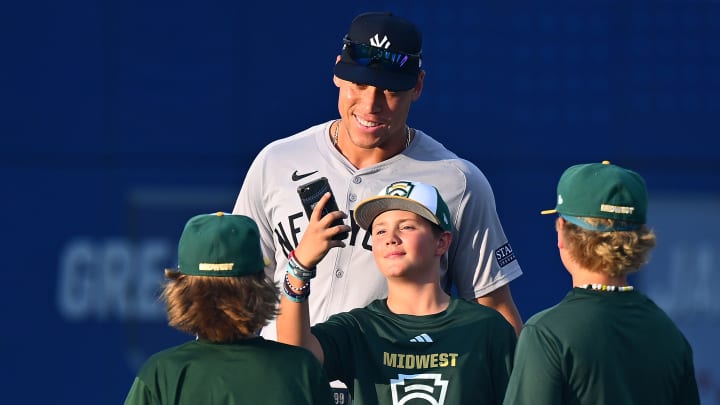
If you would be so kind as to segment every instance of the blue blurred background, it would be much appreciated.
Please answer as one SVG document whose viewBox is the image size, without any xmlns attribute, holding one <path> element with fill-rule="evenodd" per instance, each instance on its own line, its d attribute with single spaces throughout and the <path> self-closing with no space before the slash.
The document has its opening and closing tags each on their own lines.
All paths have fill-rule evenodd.
<svg viewBox="0 0 720 405">
<path fill-rule="evenodd" d="M 337 92 L 332 82 L 332 67 L 351 19 L 359 12 L 389 10 L 416 21 L 424 33 L 425 90 L 411 112 L 409 124 L 425 131 L 484 170 L 494 188 L 499 213 L 525 275 L 511 284 L 513 295 L 524 319 L 563 298 L 571 283 L 558 258 L 552 219 L 539 216 L 539 210 L 554 206 L 556 181 L 570 164 L 606 160 L 634 169 L 646 177 L 651 195 L 650 220 L 660 240 L 650 265 L 632 280 L 676 320 L 694 347 L 697 376 L 705 404 L 720 404 L 720 304 L 716 298 L 720 280 L 720 124 L 720 3 L 716 0 L 480 2 L 472 1 L 259 2 L 211 1 L 52 1 L 6 3 L 0 19 L 0 92 L 2 96 L 0 165 L 3 193 L 5 291 L 2 296 L 3 404 L 73 403 L 121 404 L 139 366 L 151 353 L 189 339 L 165 325 L 164 309 L 156 300 L 163 267 L 175 266 L 176 241 L 187 218 L 198 213 L 231 210 L 250 161 L 265 143 L 337 116 Z"/>
</svg>

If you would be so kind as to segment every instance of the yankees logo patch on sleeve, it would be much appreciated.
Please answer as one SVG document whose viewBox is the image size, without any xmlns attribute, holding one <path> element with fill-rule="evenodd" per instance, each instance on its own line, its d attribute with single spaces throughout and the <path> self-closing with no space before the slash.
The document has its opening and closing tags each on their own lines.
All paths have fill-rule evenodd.
<svg viewBox="0 0 720 405">
<path fill-rule="evenodd" d="M 509 243 L 507 243 L 499 247 L 495 250 L 495 256 L 498 263 L 501 268 L 512 262 L 516 260 L 514 253 Z"/>
</svg>

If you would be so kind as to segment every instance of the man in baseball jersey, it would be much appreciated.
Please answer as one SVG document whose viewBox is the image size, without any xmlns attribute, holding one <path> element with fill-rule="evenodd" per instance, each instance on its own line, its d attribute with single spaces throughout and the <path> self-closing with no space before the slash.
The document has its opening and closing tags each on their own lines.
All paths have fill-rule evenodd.
<svg viewBox="0 0 720 405">
<path fill-rule="evenodd" d="M 263 250 L 271 260 L 270 273 L 278 284 L 282 281 L 290 254 L 308 227 L 308 220 L 296 191 L 298 186 L 321 177 L 327 177 L 340 210 L 348 214 L 347 224 L 351 226 L 351 231 L 342 248 L 332 250 L 322 262 L 314 286 L 315 295 L 310 308 L 310 323 L 324 321 L 332 314 L 367 305 L 372 300 L 387 296 L 386 280 L 376 270 L 371 251 L 370 235 L 351 220 L 356 203 L 400 176 L 436 185 L 448 204 L 453 228 L 453 244 L 441 261 L 442 286 L 446 290 L 496 309 L 520 332 L 522 321 L 510 293 L 509 282 L 523 274 L 497 215 L 493 192 L 487 179 L 475 165 L 460 158 L 421 130 L 409 127 L 407 120 L 411 105 L 421 95 L 425 73 L 421 68 L 422 48 L 421 33 L 413 23 L 389 13 L 367 13 L 356 16 L 342 42 L 342 50 L 336 61 L 333 80 L 339 90 L 338 105 L 340 118 L 316 125 L 289 137 L 272 142 L 259 153 L 248 170 L 233 211 L 254 218 L 260 227 Z M 272 322 L 262 333 L 264 337 L 276 338 L 275 326 Z"/>
<path fill-rule="evenodd" d="M 380 274 L 387 280 L 388 298 L 376 300 L 364 307 L 332 315 L 327 321 L 310 326 L 308 304 L 315 299 L 312 280 L 325 269 L 316 267 L 337 243 L 331 236 L 343 231 L 344 227 L 327 228 L 327 222 L 344 216 L 338 210 L 322 217 L 321 211 L 331 195 L 327 192 L 312 212 L 308 229 L 293 254 L 284 277 L 278 327 L 278 340 L 307 348 L 322 362 L 329 377 L 343 382 L 351 389 L 353 404 L 502 404 L 511 369 L 516 337 L 514 329 L 497 311 L 447 294 L 440 285 L 441 261 L 452 242 L 452 222 L 448 207 L 435 187 L 416 181 L 396 181 L 386 186 L 375 196 L 361 201 L 354 209 L 355 223 L 371 234 L 373 256 Z"/>
<path fill-rule="evenodd" d="M 127 405 L 196 404 L 333 404 L 326 374 L 317 360 L 305 350 L 259 337 L 258 330 L 277 314 L 278 288 L 264 272 L 265 265 L 260 246 L 259 231 L 254 221 L 247 216 L 218 213 L 192 217 L 186 224 L 178 245 L 178 269 L 165 269 L 167 280 L 161 297 L 166 301 L 169 324 L 179 330 L 195 336 L 194 340 L 155 354 L 147 360 L 135 379 L 125 401 Z M 278 383 L 283 389 L 275 389 Z"/>
<path fill-rule="evenodd" d="M 645 182 L 638 173 L 606 162 L 571 166 L 563 173 L 557 186 L 557 203 L 555 209 L 542 212 L 559 214 L 555 221 L 559 254 L 565 268 L 571 275 L 573 288 L 560 303 L 531 317 L 520 335 L 513 370 L 505 400 L 507 405 L 618 404 L 699 404 L 699 394 L 695 378 L 691 346 L 670 318 L 650 299 L 628 284 L 628 274 L 638 271 L 648 260 L 656 241 L 655 233 L 646 225 L 647 193 Z"/>
</svg>

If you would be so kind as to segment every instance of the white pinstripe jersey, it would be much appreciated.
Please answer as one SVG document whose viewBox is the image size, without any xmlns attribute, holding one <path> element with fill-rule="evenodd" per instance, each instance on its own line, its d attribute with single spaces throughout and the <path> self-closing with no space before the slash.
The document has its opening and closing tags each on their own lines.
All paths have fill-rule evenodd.
<svg viewBox="0 0 720 405">
<path fill-rule="evenodd" d="M 317 267 L 317 277 L 313 279 L 309 301 L 311 324 L 324 321 L 332 314 L 367 305 L 373 300 L 387 296 L 386 280 L 377 269 L 372 255 L 369 234 L 352 221 L 352 210 L 360 200 L 375 195 L 387 184 L 400 180 L 420 181 L 437 187 L 450 210 L 454 227 L 451 247 L 443 262 L 443 286 L 451 279 L 459 296 L 469 299 L 485 295 L 519 277 L 522 272 L 503 230 L 497 214 L 492 189 L 484 174 L 473 164 L 460 158 L 431 137 L 419 130 L 408 148 L 392 158 L 367 168 L 357 169 L 332 145 L 328 132 L 331 120 L 291 136 L 272 142 L 261 151 L 250 166 L 233 210 L 234 214 L 243 214 L 254 218 L 260 227 L 262 250 L 271 263 L 269 268 L 276 282 L 281 284 L 286 270 L 288 253 L 297 246 L 309 221 L 297 194 L 297 187 L 319 177 L 327 176 L 340 209 L 348 213 L 352 231 L 345 248 L 333 248 Z M 277 339 L 274 322 L 263 330 L 263 337 Z"/>
</svg>

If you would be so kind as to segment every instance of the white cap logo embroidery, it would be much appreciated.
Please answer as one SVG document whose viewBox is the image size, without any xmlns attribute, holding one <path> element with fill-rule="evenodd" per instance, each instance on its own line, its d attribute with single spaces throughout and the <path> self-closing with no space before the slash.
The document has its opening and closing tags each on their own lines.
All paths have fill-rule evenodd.
<svg viewBox="0 0 720 405">
<path fill-rule="evenodd" d="M 383 37 L 382 41 L 379 40 L 379 34 L 375 34 L 375 36 L 370 38 L 370 45 L 375 47 L 388 49 L 390 45 L 390 42 L 386 36 Z"/>
</svg>

